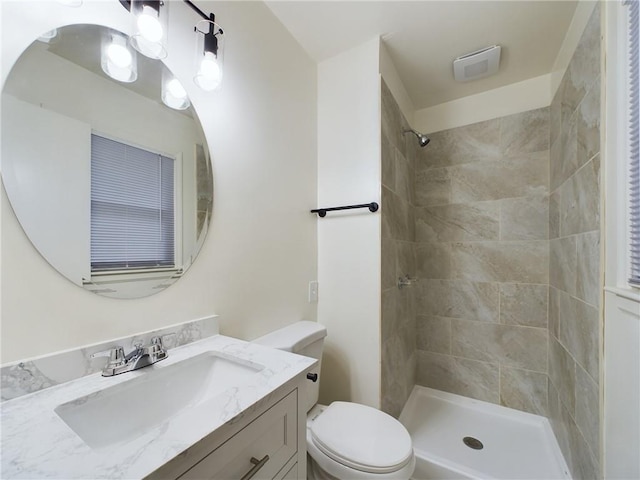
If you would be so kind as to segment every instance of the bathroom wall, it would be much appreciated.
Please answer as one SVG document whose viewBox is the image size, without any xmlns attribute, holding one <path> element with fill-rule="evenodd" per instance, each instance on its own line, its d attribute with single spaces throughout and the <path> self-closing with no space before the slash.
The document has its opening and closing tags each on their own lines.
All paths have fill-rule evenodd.
<svg viewBox="0 0 640 480">
<path fill-rule="evenodd" d="M 551 103 L 550 83 L 552 74 L 546 74 L 519 82 L 513 83 L 497 88 L 418 110 L 414 114 L 415 119 L 414 126 L 417 130 L 427 132 L 436 132 L 472 124 L 521 112 L 546 107 Z"/>
<path fill-rule="evenodd" d="M 227 35 L 225 55 L 225 77 L 222 90 L 212 95 L 199 91 L 192 81 L 193 44 L 192 27 L 198 16 L 180 2 L 170 2 L 169 53 L 166 63 L 184 84 L 201 119 L 212 155 L 214 182 L 214 209 L 211 227 L 197 261 L 177 284 L 154 296 L 137 300 L 113 300 L 88 293 L 60 276 L 35 250 L 23 233 L 3 190 L 1 202 L 1 280 L 1 346 L 3 363 L 128 335 L 218 313 L 221 333 L 250 339 L 300 319 L 316 320 L 316 305 L 308 302 L 308 282 L 317 278 L 316 218 L 308 212 L 317 204 L 316 85 L 316 66 L 265 5 L 259 2 L 215 2 L 203 0 L 197 5 L 204 10 L 215 12 Z M 70 8 L 56 2 L 1 2 L 2 83 L 22 51 L 41 33 L 64 23 L 102 23 L 127 32 L 132 22 L 118 1 L 85 2 L 81 8 Z"/>
<path fill-rule="evenodd" d="M 563 452 L 575 478 L 601 478 L 599 458 L 600 446 L 600 425 L 599 362 L 602 340 L 600 332 L 600 310 L 602 291 L 600 281 L 600 92 L 601 52 L 600 5 L 592 14 L 551 105 L 550 116 L 550 192 L 549 231 L 550 237 L 549 326 L 549 416 Z"/>
<path fill-rule="evenodd" d="M 417 383 L 423 385 L 538 414 L 547 413 L 547 310 L 549 249 L 548 244 L 549 138 L 549 111 L 546 107 L 431 134 L 431 143 L 422 151 L 417 163 L 414 194 L 416 229 L 416 260 L 419 283 L 417 309 Z"/>
<path fill-rule="evenodd" d="M 327 326 L 328 332 L 323 359 L 323 378 L 319 401 L 351 400 L 380 408 L 397 416 L 414 384 L 415 354 L 413 299 L 415 289 L 398 290 L 396 283 L 398 275 L 414 274 L 411 198 L 413 167 L 418 147 L 414 137 L 403 137 L 402 131 L 408 124 L 402 110 L 413 110 L 409 97 L 383 44 L 377 37 L 322 62 L 318 67 L 318 205 L 327 206 L 378 202 L 381 210 L 373 214 L 366 209 L 331 213 L 318 221 L 319 277 L 318 321 Z"/>
<path fill-rule="evenodd" d="M 319 284 L 318 321 L 328 329 L 323 358 L 323 379 L 320 385 L 320 402 L 327 403 L 337 400 L 352 401 L 379 408 L 380 404 L 380 240 L 381 222 L 380 211 L 373 213 L 366 209 L 329 212 L 326 217 L 317 219 L 318 227 L 318 276 Z M 318 63 L 318 206 L 328 207 L 376 202 L 380 204 L 380 109 L 379 38 L 375 37 L 363 44 Z"/>
<path fill-rule="evenodd" d="M 383 78 L 381 86 L 382 113 L 381 124 L 381 144 L 382 196 L 381 283 L 382 287 L 381 308 L 381 407 L 385 412 L 398 417 L 415 383 L 416 355 L 415 330 L 415 285 L 398 288 L 398 278 L 408 276 L 414 280 L 416 276 L 415 253 L 415 230 L 413 196 L 413 180 L 420 147 L 415 135 L 404 135 L 402 131 L 410 126 Z"/>
</svg>

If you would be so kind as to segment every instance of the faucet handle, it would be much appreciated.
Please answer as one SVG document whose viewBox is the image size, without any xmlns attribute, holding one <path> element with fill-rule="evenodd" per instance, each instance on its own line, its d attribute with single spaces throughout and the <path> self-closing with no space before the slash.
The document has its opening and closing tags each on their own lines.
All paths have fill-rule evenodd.
<svg viewBox="0 0 640 480">
<path fill-rule="evenodd" d="M 97 352 L 91 355 L 91 358 L 104 357 L 109 357 L 108 365 L 118 365 L 123 363 L 125 358 L 123 347 L 119 346 L 115 346 L 107 350 Z"/>
<path fill-rule="evenodd" d="M 158 336 L 152 337 L 151 341 L 150 350 L 150 354 L 154 356 L 158 360 L 162 359 L 167 357 L 167 350 L 164 345 L 163 340 L 171 335 L 176 335 L 174 334 L 166 334 L 168 335 Z"/>
<path fill-rule="evenodd" d="M 152 345 L 156 345 L 161 349 L 165 349 L 164 343 L 168 338 L 177 336 L 176 335 L 176 333 L 169 333 L 164 335 L 152 337 L 151 342 Z"/>
</svg>

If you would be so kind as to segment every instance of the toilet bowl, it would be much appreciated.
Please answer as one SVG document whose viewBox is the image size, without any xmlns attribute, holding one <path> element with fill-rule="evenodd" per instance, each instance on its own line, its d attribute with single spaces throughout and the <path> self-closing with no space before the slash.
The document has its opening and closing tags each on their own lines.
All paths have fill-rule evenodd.
<svg viewBox="0 0 640 480">
<path fill-rule="evenodd" d="M 385 413 L 367 406 L 348 402 L 334 402 L 328 406 L 316 405 L 307 415 L 307 447 L 310 460 L 310 473 L 307 477 L 314 480 L 337 479 L 409 479 L 415 468 L 415 459 L 409 434 L 399 422 Z"/>
<path fill-rule="evenodd" d="M 308 414 L 306 431 L 308 459 L 307 475 L 310 480 L 409 480 L 415 468 L 415 459 L 410 435 L 400 422 L 386 413 L 365 405 L 349 402 L 334 402 L 327 406 L 317 404 L 319 389 L 319 382 L 306 382 L 302 393 Z M 317 323 L 301 321 L 256 339 L 255 343 L 315 358 L 319 361 L 317 370 L 309 373 L 317 373 L 320 379 L 322 351 L 327 328 Z"/>
</svg>

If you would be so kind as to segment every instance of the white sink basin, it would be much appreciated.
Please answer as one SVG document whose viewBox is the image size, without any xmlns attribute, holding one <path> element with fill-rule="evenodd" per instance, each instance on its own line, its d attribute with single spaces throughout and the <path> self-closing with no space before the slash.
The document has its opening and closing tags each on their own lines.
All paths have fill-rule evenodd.
<svg viewBox="0 0 640 480">
<path fill-rule="evenodd" d="M 54 412 L 88 445 L 95 450 L 132 440 L 140 434 L 160 424 L 187 407 L 193 407 L 233 387 L 241 386 L 264 368 L 260 365 L 223 356 L 213 352 L 207 352 L 171 365 L 158 368 L 146 367 L 145 374 L 95 393 L 58 406 Z"/>
</svg>

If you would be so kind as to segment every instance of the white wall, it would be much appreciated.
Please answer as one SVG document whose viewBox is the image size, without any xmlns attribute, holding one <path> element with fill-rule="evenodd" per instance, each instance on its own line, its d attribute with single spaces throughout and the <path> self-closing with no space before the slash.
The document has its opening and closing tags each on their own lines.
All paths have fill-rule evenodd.
<svg viewBox="0 0 640 480">
<path fill-rule="evenodd" d="M 399 106 L 401 111 L 411 126 L 413 126 L 414 120 L 415 108 L 403 82 L 399 75 L 388 51 L 384 43 L 380 41 L 380 60 L 379 71 L 385 82 Z"/>
<path fill-rule="evenodd" d="M 640 300 L 627 298 L 611 291 L 606 291 L 605 298 L 604 372 L 604 423 L 603 427 L 604 479 L 635 479 L 640 477 L 640 402 Z"/>
<path fill-rule="evenodd" d="M 204 11 L 213 11 L 226 31 L 225 76 L 223 90 L 212 95 L 200 91 L 191 83 L 193 54 L 192 27 L 198 17 L 181 2 L 170 1 L 169 56 L 165 62 L 186 87 L 202 123 L 212 155 L 214 178 L 214 210 L 211 229 L 197 261 L 178 283 L 157 295 L 137 300 L 117 300 L 100 297 L 80 289 L 55 272 L 35 250 L 20 227 L 3 191 L 1 225 L 1 331 L 2 363 L 126 335 L 216 313 L 221 315 L 221 333 L 249 339 L 302 318 L 316 320 L 316 307 L 307 301 L 307 283 L 317 278 L 316 219 L 307 211 L 316 205 L 316 67 L 265 6 L 256 2 L 214 2 L 203 0 L 198 4 Z M 65 23 L 100 23 L 125 31 L 129 29 L 129 17 L 118 1 L 86 1 L 81 8 L 69 8 L 54 2 L 4 1 L 2 5 L 2 83 L 21 52 L 41 33 Z"/>
<path fill-rule="evenodd" d="M 332 213 L 318 220 L 318 268 L 319 290 L 318 321 L 327 326 L 320 401 L 349 400 L 379 408 L 380 398 L 380 252 L 381 216 L 366 209 Z M 327 207 L 380 201 L 381 168 L 380 163 L 381 150 L 379 56 L 379 38 L 375 39 L 320 63 L 318 67 L 318 205 Z"/>
<path fill-rule="evenodd" d="M 89 159 L 91 155 L 91 126 L 86 123 L 24 101 L 2 93 L 2 132 L 3 184 L 12 199 L 12 206 L 33 243 L 50 263 L 56 266 L 59 272 L 78 286 L 82 286 L 83 278 L 90 278 L 90 187 L 91 179 Z M 6 161 L 13 158 L 24 161 Z"/>
<path fill-rule="evenodd" d="M 96 74 L 57 55 L 40 48 L 42 44 L 38 42 L 20 61 L 3 91 L 27 102 L 89 124 L 95 131 L 137 146 L 168 155 L 180 154 L 193 156 L 193 144 L 201 141 L 196 122 L 187 115 L 164 106 L 159 99 L 153 100 L 141 95 L 102 75 Z"/>
<path fill-rule="evenodd" d="M 626 85 L 624 67 L 626 59 L 623 6 L 618 2 L 607 2 L 602 8 L 604 43 L 605 80 L 603 84 L 604 115 L 601 132 L 602 153 L 603 197 L 601 207 L 603 212 L 605 241 L 603 258 L 605 263 L 604 324 L 604 350 L 601 365 L 604 381 L 602 386 L 604 411 L 601 411 L 603 472 L 606 479 L 623 479 L 640 478 L 640 360 L 640 289 L 631 287 L 628 283 L 628 197 L 628 166 L 626 160 Z"/>
<path fill-rule="evenodd" d="M 419 110 L 414 113 L 414 128 L 425 133 L 432 133 L 447 129 L 458 127 L 543 107 L 549 106 L 552 99 L 550 92 L 550 83 L 551 75 L 547 74 L 520 82 Z"/>
</svg>

